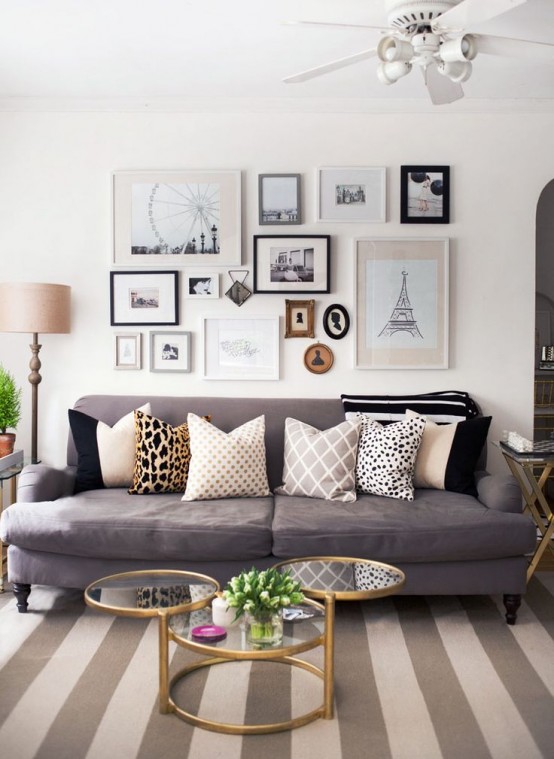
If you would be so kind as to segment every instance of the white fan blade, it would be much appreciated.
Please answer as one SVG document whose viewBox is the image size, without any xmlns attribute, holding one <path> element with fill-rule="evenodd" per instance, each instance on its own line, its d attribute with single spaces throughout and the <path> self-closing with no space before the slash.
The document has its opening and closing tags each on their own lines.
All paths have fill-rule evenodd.
<svg viewBox="0 0 554 759">
<path fill-rule="evenodd" d="M 509 38 L 505 38 L 487 35 L 470 35 L 475 39 L 476 48 L 479 53 L 518 58 L 537 60 L 546 63 L 554 64 L 554 45 L 550 44 Z"/>
<path fill-rule="evenodd" d="M 286 83 L 295 83 L 302 82 L 339 69 L 372 57 L 376 56 L 376 49 L 369 49 L 360 52 L 299 73 L 282 79 Z"/>
<path fill-rule="evenodd" d="M 452 81 L 447 77 L 439 73 L 436 63 L 432 63 L 424 69 L 421 69 L 423 73 L 428 91 L 432 102 L 436 105 L 440 105 L 450 103 L 462 98 L 464 94 L 463 90 L 460 84 Z"/>
<path fill-rule="evenodd" d="M 281 22 L 285 25 L 298 26 L 309 26 L 333 28 L 344 28 L 367 29 L 385 32 L 390 31 L 387 27 L 379 27 L 361 24 L 357 24 L 337 22 L 324 22 L 300 20 L 295 20 L 291 21 L 287 21 Z"/>
<path fill-rule="evenodd" d="M 442 14 L 431 23 L 432 31 L 437 34 L 449 31 L 461 31 L 500 15 L 514 8 L 527 2 L 527 0 L 462 0 L 459 4 Z"/>
</svg>

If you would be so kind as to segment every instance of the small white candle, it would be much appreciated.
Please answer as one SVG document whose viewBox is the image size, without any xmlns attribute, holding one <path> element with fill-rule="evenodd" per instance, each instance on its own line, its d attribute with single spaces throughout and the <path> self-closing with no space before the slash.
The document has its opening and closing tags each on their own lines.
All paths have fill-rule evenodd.
<svg viewBox="0 0 554 759">
<path fill-rule="evenodd" d="M 212 602 L 212 617 L 214 625 L 216 625 L 228 628 L 236 624 L 234 621 L 236 613 L 236 609 L 228 607 L 226 599 L 219 597 L 215 597 Z"/>
</svg>

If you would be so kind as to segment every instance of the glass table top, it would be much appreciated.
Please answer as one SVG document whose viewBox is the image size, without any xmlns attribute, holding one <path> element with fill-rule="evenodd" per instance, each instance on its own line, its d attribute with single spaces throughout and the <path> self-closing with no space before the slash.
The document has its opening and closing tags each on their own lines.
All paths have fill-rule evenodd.
<svg viewBox="0 0 554 759">
<path fill-rule="evenodd" d="M 174 570 L 145 570 L 117 574 L 102 578 L 90 584 L 85 590 L 85 600 L 88 605 L 103 611 L 124 616 L 157 616 L 160 609 L 166 609 L 179 611 L 197 609 L 206 605 L 219 592 L 220 588 L 216 580 L 198 573 Z"/>
</svg>

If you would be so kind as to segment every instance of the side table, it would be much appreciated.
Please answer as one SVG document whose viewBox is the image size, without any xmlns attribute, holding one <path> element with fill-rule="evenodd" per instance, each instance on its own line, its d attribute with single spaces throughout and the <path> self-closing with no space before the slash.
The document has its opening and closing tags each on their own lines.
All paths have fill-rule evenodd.
<svg viewBox="0 0 554 759">
<path fill-rule="evenodd" d="M 17 482 L 17 478 L 26 463 L 22 462 L 20 463 L 0 470 L 0 517 L 4 507 L 4 485 L 9 482 L 10 488 L 10 503 L 15 502 L 16 498 Z M 4 578 L 7 567 L 7 557 L 4 544 L 0 538 L 0 593 L 4 592 Z"/>
<path fill-rule="evenodd" d="M 520 453 L 501 443 L 497 443 L 511 472 L 519 484 L 525 503 L 524 513 L 529 513 L 537 527 L 540 536 L 535 550 L 531 558 L 527 572 L 527 583 L 531 579 L 547 546 L 554 554 L 554 547 L 550 541 L 554 534 L 554 515 L 545 496 L 544 488 L 554 467 L 554 453 Z"/>
</svg>

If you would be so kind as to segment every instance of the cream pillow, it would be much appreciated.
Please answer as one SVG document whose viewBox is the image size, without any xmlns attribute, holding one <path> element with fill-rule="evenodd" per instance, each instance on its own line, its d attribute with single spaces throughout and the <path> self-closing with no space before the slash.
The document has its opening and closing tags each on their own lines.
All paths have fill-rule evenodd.
<svg viewBox="0 0 554 759">
<path fill-rule="evenodd" d="M 227 433 L 219 429 L 209 422 L 194 414 L 189 413 L 187 419 L 189 430 L 191 458 L 186 489 L 181 500 L 186 501 L 238 497 L 257 497 L 270 495 L 266 467 L 265 432 L 265 416 L 260 416 Z"/>
<path fill-rule="evenodd" d="M 283 485 L 275 491 L 279 494 L 302 496 L 347 502 L 356 501 L 355 478 L 356 459 L 361 420 L 343 422 L 336 426 L 323 431 L 292 418 L 287 418 L 285 425 L 285 449 L 283 479 Z"/>
</svg>

